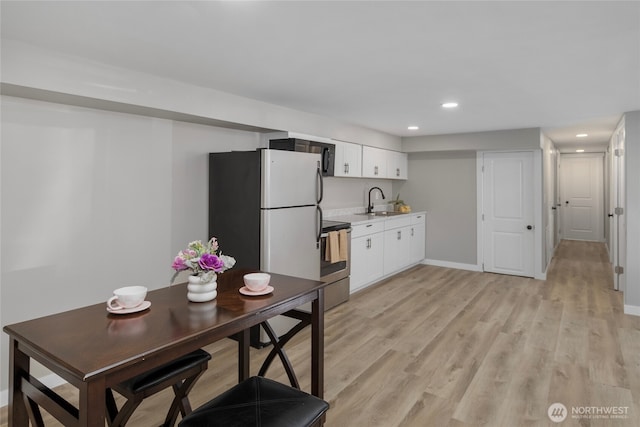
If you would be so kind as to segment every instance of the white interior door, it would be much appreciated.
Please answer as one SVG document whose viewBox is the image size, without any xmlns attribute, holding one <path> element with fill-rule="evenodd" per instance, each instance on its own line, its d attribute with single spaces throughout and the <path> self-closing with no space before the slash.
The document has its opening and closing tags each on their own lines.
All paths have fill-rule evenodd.
<svg viewBox="0 0 640 427">
<path fill-rule="evenodd" d="M 611 185 L 611 203 L 610 212 L 613 214 L 611 228 L 611 245 L 613 272 L 614 289 L 624 291 L 625 289 L 625 276 L 622 272 L 626 262 L 626 227 L 625 204 L 625 163 L 624 159 L 625 141 L 624 123 L 623 121 L 614 133 L 612 140 Z"/>
<path fill-rule="evenodd" d="M 489 272 L 534 277 L 534 249 L 533 152 L 514 152 L 512 153 L 483 153 L 483 196 L 482 200 L 483 232 L 483 270 Z"/>
<path fill-rule="evenodd" d="M 589 154 L 562 154 L 561 159 L 561 179 L 563 238 L 575 240 L 602 241 L 604 237 L 603 184 L 604 184 L 603 167 L 604 153 L 593 153 Z"/>
<path fill-rule="evenodd" d="M 544 194 L 545 201 L 544 206 L 547 216 L 547 221 L 545 233 L 546 253 L 545 265 L 548 265 L 552 258 L 557 244 L 556 238 L 558 225 L 557 224 L 557 209 L 556 205 L 557 197 L 556 193 L 557 187 L 557 167 L 558 157 L 557 150 L 553 149 L 549 155 L 548 166 L 548 170 L 545 172 L 546 176 L 546 184 Z"/>
</svg>

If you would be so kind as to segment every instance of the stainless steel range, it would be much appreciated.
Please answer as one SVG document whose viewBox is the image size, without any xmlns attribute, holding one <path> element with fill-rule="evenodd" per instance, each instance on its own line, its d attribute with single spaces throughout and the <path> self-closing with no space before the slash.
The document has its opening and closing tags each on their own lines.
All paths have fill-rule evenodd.
<svg viewBox="0 0 640 427">
<path fill-rule="evenodd" d="M 350 273 L 350 259 L 351 255 L 350 251 L 351 229 L 350 223 L 326 220 L 323 220 L 322 225 L 320 259 L 320 280 L 326 283 L 331 283 L 325 289 L 325 310 L 328 310 L 344 302 L 348 301 L 350 285 L 349 279 Z M 346 259 L 338 260 L 333 262 L 325 256 L 326 252 L 326 248 L 329 241 L 329 232 L 339 232 L 345 229 L 347 234 L 346 243 L 347 247 L 346 254 Z"/>
</svg>

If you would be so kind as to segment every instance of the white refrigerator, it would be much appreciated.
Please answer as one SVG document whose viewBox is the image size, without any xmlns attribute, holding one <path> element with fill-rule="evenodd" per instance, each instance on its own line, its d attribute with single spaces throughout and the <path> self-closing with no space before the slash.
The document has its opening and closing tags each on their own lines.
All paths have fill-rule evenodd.
<svg viewBox="0 0 640 427">
<path fill-rule="evenodd" d="M 261 238 L 261 249 L 260 270 L 317 280 L 320 276 L 320 238 L 322 219 L 322 213 L 319 206 L 322 196 L 322 178 L 319 167 L 320 154 L 273 150 L 261 150 Z"/>
</svg>

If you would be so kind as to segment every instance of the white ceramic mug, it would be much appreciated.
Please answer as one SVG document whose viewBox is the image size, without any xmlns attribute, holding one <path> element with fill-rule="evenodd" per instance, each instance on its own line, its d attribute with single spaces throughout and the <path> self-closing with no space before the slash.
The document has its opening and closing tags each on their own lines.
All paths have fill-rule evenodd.
<svg viewBox="0 0 640 427">
<path fill-rule="evenodd" d="M 108 307 L 112 310 L 116 310 L 134 308 L 144 302 L 147 292 L 147 288 L 143 286 L 128 286 L 126 287 L 119 288 L 113 291 L 113 295 L 107 302 Z"/>
<path fill-rule="evenodd" d="M 250 291 L 257 292 L 264 290 L 269 285 L 270 279 L 270 275 L 267 273 L 250 273 L 243 276 L 243 278 L 245 285 Z"/>
</svg>

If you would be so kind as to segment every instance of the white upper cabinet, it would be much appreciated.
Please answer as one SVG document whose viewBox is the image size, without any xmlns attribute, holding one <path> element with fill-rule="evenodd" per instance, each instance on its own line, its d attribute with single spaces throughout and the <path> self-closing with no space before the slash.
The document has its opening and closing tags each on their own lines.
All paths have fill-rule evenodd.
<svg viewBox="0 0 640 427">
<path fill-rule="evenodd" d="M 399 152 L 376 148 L 375 147 L 363 146 L 362 151 L 362 176 L 369 178 L 403 179 L 407 179 L 408 175 L 407 169 L 408 165 L 407 154 Z"/>
<path fill-rule="evenodd" d="M 270 139 L 297 138 L 326 143 L 335 144 L 334 177 L 355 177 L 408 180 L 408 155 L 405 153 L 343 141 L 293 132 L 273 132 L 261 134 L 260 148 L 268 148 Z"/>
<path fill-rule="evenodd" d="M 362 166 L 361 162 L 362 158 L 362 146 L 358 144 L 335 140 L 332 140 L 336 147 L 335 154 L 335 163 L 334 176 L 345 177 L 362 177 Z"/>
<path fill-rule="evenodd" d="M 408 157 L 406 153 L 391 151 L 387 151 L 387 177 L 391 179 L 408 179 L 408 174 L 407 170 L 408 168 Z"/>
<path fill-rule="evenodd" d="M 367 146 L 363 146 L 362 151 L 362 176 L 368 178 L 387 178 L 387 155 L 386 157 L 387 150 Z"/>
</svg>

